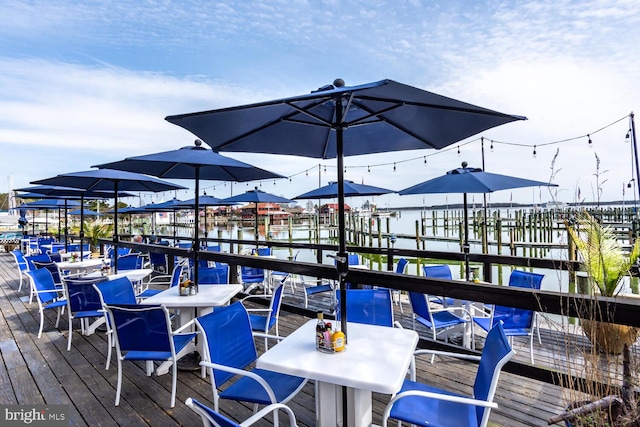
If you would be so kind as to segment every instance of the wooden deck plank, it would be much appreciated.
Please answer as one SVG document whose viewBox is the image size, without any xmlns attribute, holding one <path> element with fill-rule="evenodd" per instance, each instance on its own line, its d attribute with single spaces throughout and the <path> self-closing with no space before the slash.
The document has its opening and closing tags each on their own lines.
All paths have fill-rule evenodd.
<svg viewBox="0 0 640 427">
<path fill-rule="evenodd" d="M 70 405 L 70 415 L 73 425 L 134 425 L 165 426 L 200 425 L 199 417 L 183 404 L 186 397 L 194 397 L 211 405 L 211 386 L 208 378 L 203 380 L 197 372 L 179 371 L 176 408 L 169 408 L 171 381 L 171 375 L 146 377 L 143 363 L 124 362 L 123 367 L 124 379 L 120 406 L 114 406 L 117 369 L 114 353 L 111 369 L 105 370 L 107 343 L 104 333 L 99 332 L 90 336 L 83 336 L 74 329 L 71 352 L 66 350 L 67 328 L 66 317 L 60 323 L 60 331 L 54 327 L 55 317 L 53 311 L 47 314 L 42 338 L 37 339 L 38 313 L 36 304 L 29 305 L 18 297 L 28 294 L 25 285 L 19 296 L 17 290 L 19 282 L 10 254 L 0 253 L 0 352 L 2 359 L 0 366 L 0 399 L 9 403 L 58 403 Z M 496 397 L 499 408 L 491 412 L 491 424 L 509 427 L 545 425 L 547 417 L 560 411 L 563 406 L 559 387 L 525 379 L 511 373 L 502 373 Z M 477 365 L 439 358 L 433 365 L 424 360 L 418 363 L 419 380 L 469 394 Z M 314 401 L 314 384 L 310 381 L 289 404 L 296 414 L 300 427 L 315 426 Z M 222 413 L 238 420 L 246 419 L 252 412 L 252 405 L 239 402 L 223 401 L 219 404 Z M 553 332 L 543 331 L 543 345 L 534 344 L 536 363 L 548 363 L 558 343 L 551 343 Z M 280 334 L 285 337 L 307 320 L 299 315 L 281 310 Z M 327 312 L 331 309 L 331 296 L 325 293 L 309 297 L 309 310 L 320 309 Z M 381 415 L 390 396 L 373 393 L 373 423 L 381 424 Z M 287 285 L 284 303 L 303 307 L 303 295 L 300 286 L 293 295 Z M 396 318 L 406 327 L 411 327 L 410 308 L 405 303 L 403 315 L 396 306 Z M 524 340 L 516 340 L 515 346 L 520 360 L 528 360 L 528 343 Z M 263 351 L 263 343 L 261 339 L 256 341 L 259 352 Z M 257 424 L 261 426 L 271 425 L 266 419 Z"/>
</svg>

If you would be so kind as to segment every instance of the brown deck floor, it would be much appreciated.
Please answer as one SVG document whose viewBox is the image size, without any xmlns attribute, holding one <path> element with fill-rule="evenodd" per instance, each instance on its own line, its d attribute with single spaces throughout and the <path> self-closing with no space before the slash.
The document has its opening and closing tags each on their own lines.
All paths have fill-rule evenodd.
<svg viewBox="0 0 640 427">
<path fill-rule="evenodd" d="M 38 311 L 36 303 L 29 305 L 25 299 L 27 284 L 17 293 L 19 281 L 12 255 L 0 252 L 0 401 L 4 404 L 68 404 L 71 425 L 134 426 L 171 426 L 175 425 L 200 426 L 200 419 L 183 403 L 189 396 L 211 403 L 211 390 L 209 381 L 201 379 L 198 372 L 180 371 L 178 375 L 177 402 L 175 408 L 169 408 L 171 381 L 171 375 L 146 377 L 143 363 L 124 363 L 124 377 L 121 402 L 118 407 L 114 406 L 117 367 L 113 365 L 109 370 L 104 370 L 107 342 L 103 332 L 85 336 L 74 330 L 71 352 L 66 350 L 67 336 L 67 322 L 63 317 L 58 330 L 54 327 L 55 313 L 48 313 L 42 337 L 37 339 Z M 550 416 L 560 412 L 563 405 L 560 388 L 507 373 L 502 373 L 495 401 L 500 405 L 491 414 L 491 426 L 542 426 Z M 422 381 L 464 393 L 469 393 L 476 365 L 439 357 L 434 364 L 419 362 L 418 375 Z M 290 403 L 300 426 L 314 426 L 314 392 L 312 382 L 308 384 Z M 229 401 L 221 401 L 221 411 L 236 420 L 243 420 L 250 416 L 253 406 Z M 280 334 L 285 336 L 306 320 L 303 316 L 281 311 Z M 552 357 L 545 345 L 553 340 L 548 330 L 543 330 L 543 346 L 536 344 L 536 363 L 547 363 Z M 381 424 L 381 414 L 390 396 L 374 394 L 374 423 Z M 302 304 L 302 291 L 292 293 L 288 287 L 284 298 L 287 304 Z M 520 360 L 528 360 L 528 350 L 525 341 L 516 340 L 515 346 Z M 329 302 L 325 294 L 312 296 L 312 307 L 326 308 Z M 409 306 L 405 305 L 403 314 L 397 309 L 397 319 L 410 328 Z M 257 425 L 271 425 L 268 421 Z M 263 340 L 257 340 L 258 348 Z"/>
</svg>

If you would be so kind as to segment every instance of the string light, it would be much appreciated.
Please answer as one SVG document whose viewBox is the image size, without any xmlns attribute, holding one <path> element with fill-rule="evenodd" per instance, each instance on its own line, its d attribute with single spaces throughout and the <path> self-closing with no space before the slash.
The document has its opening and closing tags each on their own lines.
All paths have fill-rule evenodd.
<svg viewBox="0 0 640 427">
<path fill-rule="evenodd" d="M 587 134 L 589 147 L 592 147 L 592 141 L 590 135 L 591 134 Z"/>
<path fill-rule="evenodd" d="M 308 170 L 307 171 L 306 169 L 305 174 L 308 178 Z"/>
<path fill-rule="evenodd" d="M 536 145 L 534 145 L 533 150 L 533 157 L 536 158 L 537 156 Z"/>
<path fill-rule="evenodd" d="M 347 168 L 345 165 L 344 170 L 345 175 L 347 172 Z"/>
<path fill-rule="evenodd" d="M 289 181 L 292 182 L 292 177 L 289 177 Z"/>
<path fill-rule="evenodd" d="M 461 153 L 460 151 L 460 147 L 458 145 L 457 150 L 457 154 L 460 158 Z"/>
<path fill-rule="evenodd" d="M 493 152 L 494 150 L 493 140 L 491 140 L 490 145 L 490 151 Z"/>
<path fill-rule="evenodd" d="M 425 155 L 424 158 L 424 164 L 427 165 L 427 159 Z"/>
<path fill-rule="evenodd" d="M 367 172 L 370 173 L 371 172 L 370 167 L 371 166 L 367 166 Z"/>
<path fill-rule="evenodd" d="M 274 186 L 276 186 L 276 182 L 275 178 L 273 182 Z"/>
<path fill-rule="evenodd" d="M 629 143 L 630 141 L 630 131 L 632 130 L 628 130 L 625 137 L 625 143 Z"/>
<path fill-rule="evenodd" d="M 325 175 L 327 171 L 326 166 L 325 164 L 324 169 L 324 173 Z"/>
<path fill-rule="evenodd" d="M 394 161 L 393 167 L 393 171 L 396 172 L 396 164 Z"/>
</svg>

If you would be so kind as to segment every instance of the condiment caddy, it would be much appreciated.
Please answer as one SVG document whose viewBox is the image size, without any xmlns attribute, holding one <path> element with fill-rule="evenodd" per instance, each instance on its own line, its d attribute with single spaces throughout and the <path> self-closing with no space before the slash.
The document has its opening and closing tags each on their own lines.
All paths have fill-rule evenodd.
<svg viewBox="0 0 640 427">
<path fill-rule="evenodd" d="M 344 333 L 340 329 L 334 330 L 330 322 L 324 322 L 323 314 L 320 310 L 317 314 L 318 321 L 316 327 L 316 350 L 327 353 L 338 353 L 344 351 L 346 348 L 346 341 Z"/>
</svg>

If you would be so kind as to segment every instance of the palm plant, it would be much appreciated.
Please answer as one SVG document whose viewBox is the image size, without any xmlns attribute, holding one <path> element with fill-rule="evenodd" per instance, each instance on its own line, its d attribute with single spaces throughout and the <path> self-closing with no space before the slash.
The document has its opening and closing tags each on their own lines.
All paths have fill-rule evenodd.
<svg viewBox="0 0 640 427">
<path fill-rule="evenodd" d="M 635 265 L 640 255 L 640 239 L 636 239 L 630 253 L 626 253 L 618 241 L 612 228 L 604 225 L 586 211 L 579 214 L 575 224 L 568 225 L 567 230 L 577 249 L 582 259 L 585 271 L 588 275 L 591 283 L 596 287 L 590 291 L 597 290 L 602 296 L 613 297 L 619 292 L 619 285 L 623 277 L 629 274 L 631 267 Z"/>
<path fill-rule="evenodd" d="M 85 223 L 83 229 L 85 238 L 89 240 L 90 245 L 90 249 L 93 253 L 97 250 L 98 246 L 98 239 L 108 237 L 112 235 L 113 228 L 111 224 L 102 224 L 97 221 L 92 222 L 94 223 Z"/>
</svg>

